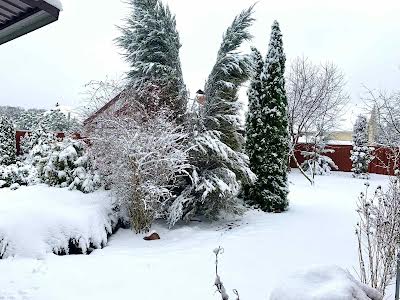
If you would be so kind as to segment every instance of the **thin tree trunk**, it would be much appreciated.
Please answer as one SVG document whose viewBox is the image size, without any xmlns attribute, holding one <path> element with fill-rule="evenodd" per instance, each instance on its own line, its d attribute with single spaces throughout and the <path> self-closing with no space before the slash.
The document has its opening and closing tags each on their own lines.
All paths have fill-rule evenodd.
<svg viewBox="0 0 400 300">
<path fill-rule="evenodd" d="M 294 152 L 292 149 L 292 153 L 291 153 L 295 163 L 296 163 L 296 165 L 304 177 L 309 181 L 311 185 L 313 185 L 313 181 L 304 171 L 301 167 L 296 158 L 294 154 Z"/>
</svg>

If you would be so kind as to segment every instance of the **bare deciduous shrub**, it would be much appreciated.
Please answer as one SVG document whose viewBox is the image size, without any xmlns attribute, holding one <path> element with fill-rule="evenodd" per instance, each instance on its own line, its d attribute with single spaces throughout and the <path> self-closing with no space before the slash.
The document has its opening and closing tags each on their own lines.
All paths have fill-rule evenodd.
<svg viewBox="0 0 400 300">
<path fill-rule="evenodd" d="M 361 282 L 375 288 L 383 294 L 385 294 L 385 290 L 395 275 L 396 255 L 399 243 L 400 229 L 400 182 L 398 176 L 390 179 L 388 190 L 385 192 L 380 186 L 375 190 L 374 194 L 370 196 L 368 192 L 369 186 L 367 182 L 365 193 L 360 194 L 357 205 L 357 210 L 359 217 L 359 222 L 357 223 L 356 234 L 358 240 L 359 274 Z"/>
<path fill-rule="evenodd" d="M 174 189 L 178 186 L 182 175 L 187 175 L 186 170 L 190 167 L 188 163 L 188 145 L 185 141 L 186 135 L 182 127 L 177 125 L 171 118 L 171 112 L 162 109 L 154 112 L 149 111 L 127 94 L 126 108 L 118 114 L 104 115 L 97 121 L 95 130 L 92 136 L 93 152 L 96 157 L 97 166 L 108 181 L 122 207 L 127 210 L 132 228 L 138 233 L 149 230 L 153 220 L 160 218 L 168 218 L 170 204 L 175 198 Z"/>
<path fill-rule="evenodd" d="M 286 79 L 286 87 L 288 102 L 288 125 L 291 142 L 289 150 L 289 157 L 294 160 L 299 169 L 306 178 L 312 183 L 312 179 L 308 177 L 297 161 L 294 154 L 295 148 L 301 136 L 313 136 L 317 138 L 336 127 L 340 122 L 346 106 L 349 100 L 349 96 L 345 91 L 345 86 L 346 82 L 343 72 L 334 64 L 327 62 L 319 65 L 315 64 L 305 57 L 297 57 L 290 65 Z"/>
</svg>

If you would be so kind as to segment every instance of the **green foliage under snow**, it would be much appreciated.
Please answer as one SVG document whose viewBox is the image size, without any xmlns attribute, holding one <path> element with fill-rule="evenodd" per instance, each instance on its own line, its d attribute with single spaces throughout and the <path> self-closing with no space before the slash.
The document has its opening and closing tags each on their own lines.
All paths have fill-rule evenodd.
<svg viewBox="0 0 400 300">
<path fill-rule="evenodd" d="M 0 165 L 9 165 L 15 163 L 16 159 L 16 151 L 15 136 L 15 132 L 14 127 L 12 123 L 8 118 L 4 116 L 0 116 Z"/>
<path fill-rule="evenodd" d="M 256 182 L 247 188 L 246 197 L 250 203 L 255 205 L 268 212 L 280 212 L 286 210 L 288 206 L 287 193 L 288 195 L 287 177 L 288 145 L 287 96 L 286 98 L 284 73 L 285 69 L 285 55 L 283 51 L 282 37 L 278 22 L 275 21 L 272 26 L 271 38 L 267 55 L 264 64 L 258 51 L 253 50 L 254 64 L 254 74 L 248 94 L 249 98 L 249 111 L 247 116 L 246 129 L 247 134 L 246 147 L 250 161 L 250 168 L 257 176 Z"/>
<path fill-rule="evenodd" d="M 183 81 L 179 53 L 180 44 L 178 31 L 176 29 L 176 22 L 168 7 L 163 4 L 161 0 L 131 0 L 128 2 L 132 7 L 132 13 L 126 20 L 124 25 L 120 29 L 122 34 L 117 40 L 118 45 L 125 50 L 124 57 L 131 67 L 128 76 L 131 88 L 135 89 L 137 93 L 137 97 L 143 105 L 145 105 L 149 111 L 153 111 L 165 106 L 175 112 L 177 116 L 182 116 L 186 110 L 186 88 Z"/>
<path fill-rule="evenodd" d="M 253 20 L 251 7 L 237 16 L 224 34 L 222 43 L 218 53 L 217 60 L 208 78 L 205 88 L 205 104 L 199 107 L 197 111 L 192 111 L 189 116 L 189 128 L 192 135 L 193 149 L 190 153 L 190 160 L 194 170 L 191 177 L 193 183 L 185 187 L 180 196 L 172 203 L 170 210 L 176 212 L 169 215 L 171 225 L 182 217 L 187 219 L 191 216 L 197 214 L 212 218 L 217 217 L 222 211 L 230 213 L 240 213 L 242 209 L 241 203 L 238 198 L 243 183 L 250 183 L 255 177 L 248 167 L 248 159 L 242 148 L 244 138 L 240 132 L 242 127 L 239 121 L 239 114 L 238 91 L 240 87 L 249 77 L 251 70 L 251 62 L 249 56 L 241 54 L 238 49 L 243 42 L 251 38 L 248 29 Z"/>
</svg>

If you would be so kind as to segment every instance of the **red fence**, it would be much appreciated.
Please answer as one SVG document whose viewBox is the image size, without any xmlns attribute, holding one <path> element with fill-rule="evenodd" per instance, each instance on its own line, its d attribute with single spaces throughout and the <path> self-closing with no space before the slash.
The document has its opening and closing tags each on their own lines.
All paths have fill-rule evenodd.
<svg viewBox="0 0 400 300">
<path fill-rule="evenodd" d="M 369 173 L 383 174 L 387 175 L 388 173 L 393 176 L 395 167 L 394 169 L 395 164 L 393 159 L 391 159 L 393 151 L 389 148 L 381 147 L 375 147 L 374 156 L 375 157 L 369 166 Z M 325 154 L 332 159 L 338 167 L 338 171 L 351 172 L 352 167 L 352 163 L 350 159 L 351 153 L 353 146 L 349 145 L 329 145 L 325 148 L 336 150 L 332 153 Z M 297 160 L 300 164 L 305 161 L 305 158 L 301 155 L 301 151 L 313 149 L 311 144 L 297 144 L 295 151 L 295 156 Z M 291 160 L 291 167 L 296 168 L 295 160 Z"/>
</svg>

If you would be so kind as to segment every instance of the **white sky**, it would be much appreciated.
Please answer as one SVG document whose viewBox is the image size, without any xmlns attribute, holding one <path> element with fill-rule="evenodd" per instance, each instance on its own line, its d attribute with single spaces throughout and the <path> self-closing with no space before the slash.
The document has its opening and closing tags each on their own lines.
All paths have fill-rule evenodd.
<svg viewBox="0 0 400 300">
<path fill-rule="evenodd" d="M 126 4 L 118 0 L 63 0 L 63 8 L 59 21 L 11 42 L 0 46 L 0 105 L 17 105 L 25 107 L 53 107 L 57 101 L 62 105 L 77 106 L 82 101 L 84 84 L 92 80 L 101 80 L 108 76 L 115 79 L 128 69 L 112 40 L 120 33 L 115 27 L 128 12 Z M 251 29 L 254 36 L 252 43 L 265 53 L 267 48 L 271 24 L 275 18 L 279 21 L 283 35 L 284 47 L 289 61 L 296 56 L 306 55 L 315 62 L 329 60 L 338 65 L 346 75 L 349 92 L 355 105 L 360 102 L 359 98 L 363 91 L 362 83 L 372 88 L 400 89 L 400 1 L 396 0 L 367 1 L 349 0 L 322 1 L 318 0 L 284 0 L 276 1 L 260 0 L 256 6 L 256 21 Z M 182 45 L 181 56 L 183 71 L 186 83 L 192 94 L 202 86 L 214 62 L 223 32 L 232 21 L 235 15 L 252 4 L 255 0 L 167 0 L 171 9 L 176 15 Z"/>
</svg>

